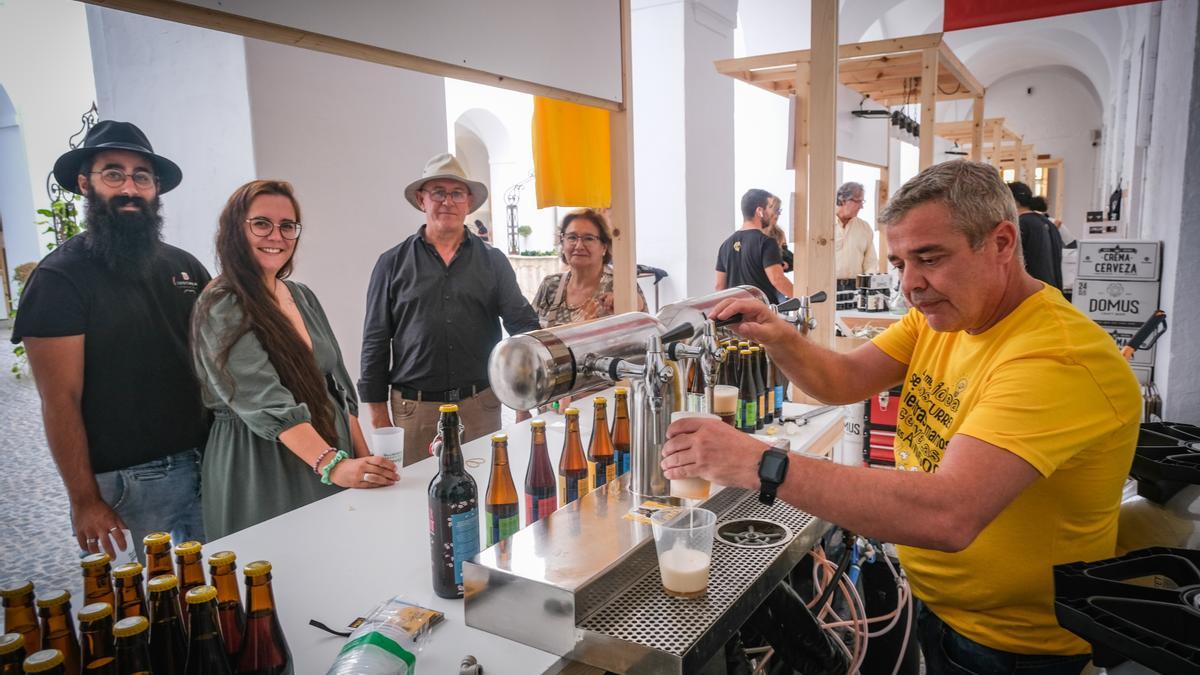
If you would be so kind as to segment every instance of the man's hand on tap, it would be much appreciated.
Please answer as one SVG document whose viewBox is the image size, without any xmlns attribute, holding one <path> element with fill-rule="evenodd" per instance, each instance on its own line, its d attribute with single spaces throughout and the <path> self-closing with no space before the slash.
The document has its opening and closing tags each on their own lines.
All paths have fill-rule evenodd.
<svg viewBox="0 0 1200 675">
<path fill-rule="evenodd" d="M 710 319 L 720 321 L 740 313 L 742 317 L 742 322 L 729 326 L 733 331 L 739 335 L 753 340 L 769 348 L 781 346 L 797 335 L 795 328 L 772 311 L 769 306 L 755 300 L 741 299 L 724 300 L 715 306 L 709 315 Z"/>
<path fill-rule="evenodd" d="M 683 418 L 672 423 L 667 432 L 668 440 L 663 444 L 661 465 L 667 479 L 703 478 L 724 486 L 759 489 L 758 467 L 762 454 L 769 446 L 718 420 L 698 418 Z"/>
</svg>

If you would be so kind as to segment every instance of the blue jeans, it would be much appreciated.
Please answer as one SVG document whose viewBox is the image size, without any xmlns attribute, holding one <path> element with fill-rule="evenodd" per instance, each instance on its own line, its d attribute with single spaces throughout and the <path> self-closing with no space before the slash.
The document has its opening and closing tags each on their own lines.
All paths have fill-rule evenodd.
<svg viewBox="0 0 1200 675">
<path fill-rule="evenodd" d="M 972 641 L 953 630 L 922 603 L 918 615 L 918 635 L 928 675 L 990 675 L 997 674 L 1042 675 L 1078 675 L 1089 662 L 1091 655 L 1025 655 L 993 649 Z"/>
<path fill-rule="evenodd" d="M 96 478 L 102 497 L 123 520 L 132 533 L 134 547 L 141 562 L 145 564 L 143 538 L 146 534 L 157 531 L 169 531 L 175 544 L 190 540 L 204 542 L 205 538 L 200 499 L 200 470 L 201 454 L 197 448 L 123 469 L 97 474 Z"/>
</svg>

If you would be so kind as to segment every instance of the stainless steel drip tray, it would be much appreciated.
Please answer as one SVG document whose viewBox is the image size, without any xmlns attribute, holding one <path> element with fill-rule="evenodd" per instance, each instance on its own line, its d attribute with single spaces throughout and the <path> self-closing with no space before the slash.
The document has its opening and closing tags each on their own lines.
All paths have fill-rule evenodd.
<svg viewBox="0 0 1200 675">
<path fill-rule="evenodd" d="M 714 543 L 712 567 L 707 595 L 691 600 L 673 598 L 664 593 L 657 565 L 652 563 L 629 587 L 586 616 L 578 625 L 575 648 L 567 657 L 587 664 L 620 673 L 694 673 L 715 654 L 785 576 L 813 546 L 829 525 L 780 501 L 769 507 L 759 503 L 756 493 L 727 489 L 709 501 L 727 501 L 731 504 L 718 521 L 718 531 L 745 533 L 747 525 L 754 524 L 756 532 L 783 535 L 769 538 L 761 547 L 729 543 L 719 536 Z"/>
</svg>

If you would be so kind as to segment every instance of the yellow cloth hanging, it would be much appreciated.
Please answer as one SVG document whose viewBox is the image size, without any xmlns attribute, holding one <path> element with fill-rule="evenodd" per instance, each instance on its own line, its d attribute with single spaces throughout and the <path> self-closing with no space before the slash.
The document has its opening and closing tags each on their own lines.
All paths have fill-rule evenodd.
<svg viewBox="0 0 1200 675">
<path fill-rule="evenodd" d="M 533 158 L 536 181 L 537 208 L 560 206 L 603 208 L 611 207 L 610 115 L 608 110 L 535 96 L 532 129 Z"/>
</svg>

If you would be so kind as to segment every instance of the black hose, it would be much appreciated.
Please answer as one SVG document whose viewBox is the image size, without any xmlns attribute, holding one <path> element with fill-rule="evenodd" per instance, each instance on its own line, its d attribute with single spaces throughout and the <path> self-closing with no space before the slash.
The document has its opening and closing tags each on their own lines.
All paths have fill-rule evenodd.
<svg viewBox="0 0 1200 675">
<path fill-rule="evenodd" d="M 833 593 L 849 562 L 854 544 L 854 535 L 848 531 L 843 530 L 843 541 L 846 542 L 840 558 L 836 565 L 834 575 L 822 593 L 816 604 L 813 605 L 814 614 L 819 617 L 821 614 L 825 605 L 829 600 Z"/>
</svg>

